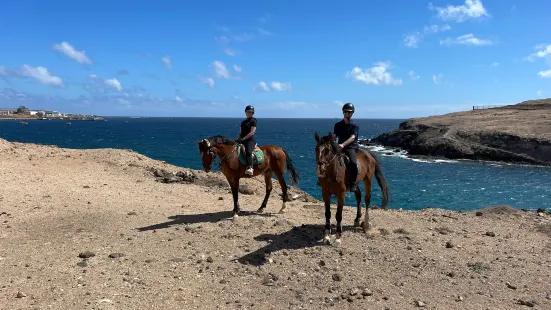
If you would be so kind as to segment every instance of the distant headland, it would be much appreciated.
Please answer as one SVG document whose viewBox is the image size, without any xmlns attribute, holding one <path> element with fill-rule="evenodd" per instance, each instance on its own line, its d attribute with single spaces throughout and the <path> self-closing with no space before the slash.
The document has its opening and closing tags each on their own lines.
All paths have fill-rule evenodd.
<svg viewBox="0 0 551 310">
<path fill-rule="evenodd" d="M 495 106 L 473 106 L 473 110 L 469 111 L 451 113 L 443 115 L 409 119 L 401 123 L 398 128 L 391 132 L 382 134 L 370 140 L 362 141 L 363 145 L 380 145 L 407 151 L 409 155 L 416 155 L 442 157 L 450 159 L 459 159 L 482 160 L 517 163 L 551 166 L 551 98 L 546 99 L 525 101 L 515 105 Z"/>
<path fill-rule="evenodd" d="M 76 120 L 99 121 L 103 121 L 105 118 L 99 116 L 93 115 L 62 113 L 57 111 L 43 110 L 36 110 L 30 109 L 24 106 L 20 106 L 17 108 L 0 108 L 0 119 L 6 119 L 29 120 Z"/>
</svg>

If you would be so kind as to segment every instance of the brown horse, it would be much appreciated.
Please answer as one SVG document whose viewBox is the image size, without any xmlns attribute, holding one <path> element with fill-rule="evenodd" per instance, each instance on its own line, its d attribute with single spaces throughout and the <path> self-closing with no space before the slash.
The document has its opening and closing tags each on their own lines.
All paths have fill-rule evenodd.
<svg viewBox="0 0 551 310">
<path fill-rule="evenodd" d="M 264 145 L 259 148 L 263 153 L 264 160 L 259 166 L 254 159 L 254 173 L 250 176 L 245 174 L 246 166 L 240 163 L 238 156 L 238 147 L 243 155 L 244 153 L 244 146 L 224 136 L 216 135 L 197 142 L 202 159 L 202 164 L 204 171 L 209 172 L 217 155 L 220 159 L 220 168 L 227 180 L 231 188 L 234 203 L 233 214 L 234 219 L 237 219 L 240 209 L 238 198 L 240 179 L 253 177 L 263 174 L 266 186 L 266 191 L 264 199 L 260 207 L 257 211 L 261 213 L 265 210 L 272 188 L 272 175 L 275 174 L 282 189 L 283 195 L 283 202 L 279 213 L 284 213 L 286 208 L 286 202 L 291 201 L 288 195 L 288 190 L 287 185 L 284 179 L 285 164 L 289 173 L 291 184 L 298 184 L 299 175 L 295 168 L 291 159 L 285 150 L 276 145 Z M 259 150 L 256 147 L 254 153 Z"/>
<path fill-rule="evenodd" d="M 331 225 L 330 226 L 331 216 L 330 203 L 331 195 L 334 194 L 337 198 L 337 210 L 336 214 L 337 226 L 336 240 L 335 241 L 338 246 L 341 242 L 342 230 L 342 214 L 346 193 L 349 189 L 346 185 L 347 175 L 346 164 L 345 162 L 349 160 L 336 143 L 336 135 L 329 132 L 328 136 L 320 137 L 316 131 L 315 138 L 317 143 L 315 148 L 316 154 L 317 171 L 319 183 L 322 189 L 322 195 L 325 205 L 325 213 L 326 221 L 324 235 L 325 242 L 330 243 Z M 361 215 L 361 192 L 359 186 L 355 192 L 355 196 L 357 203 L 357 214 L 354 223 L 354 227 L 362 227 L 365 232 L 370 232 L 372 227 L 369 221 L 369 214 L 368 210 L 371 198 L 372 177 L 375 176 L 382 192 L 382 208 L 387 209 L 389 196 L 387 183 L 383 175 L 379 162 L 374 153 L 364 150 L 357 151 L 358 173 L 356 180 L 356 184 L 363 180 L 366 192 L 365 199 L 366 208 L 364 221 L 360 223 Z"/>
</svg>

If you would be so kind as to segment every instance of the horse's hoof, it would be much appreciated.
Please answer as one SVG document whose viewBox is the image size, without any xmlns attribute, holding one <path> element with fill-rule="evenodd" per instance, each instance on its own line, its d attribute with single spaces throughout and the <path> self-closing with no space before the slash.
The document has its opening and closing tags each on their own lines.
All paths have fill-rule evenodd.
<svg viewBox="0 0 551 310">
<path fill-rule="evenodd" d="M 263 214 L 261 213 L 265 213 L 265 209 L 266 208 L 262 207 L 258 209 L 257 212 L 258 213 Z"/>
<path fill-rule="evenodd" d="M 233 216 L 233 220 L 236 221 L 238 218 L 239 217 L 238 214 L 234 214 Z"/>
<path fill-rule="evenodd" d="M 330 245 L 331 243 L 330 237 L 328 236 L 326 237 L 324 237 L 323 241 L 326 245 Z"/>
<path fill-rule="evenodd" d="M 279 212 L 279 214 L 283 214 L 287 212 L 286 209 L 281 209 Z"/>
<path fill-rule="evenodd" d="M 333 245 L 336 247 L 340 247 L 342 242 L 341 239 L 336 239 Z"/>
<path fill-rule="evenodd" d="M 354 221 L 354 227 L 363 227 L 363 222 L 361 223 L 358 221 Z"/>
</svg>

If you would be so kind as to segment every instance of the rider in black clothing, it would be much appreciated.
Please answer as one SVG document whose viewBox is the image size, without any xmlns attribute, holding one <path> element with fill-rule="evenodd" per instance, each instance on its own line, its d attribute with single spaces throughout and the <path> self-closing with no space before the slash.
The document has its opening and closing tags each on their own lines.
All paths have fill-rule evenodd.
<svg viewBox="0 0 551 310">
<path fill-rule="evenodd" d="M 253 117 L 254 113 L 254 106 L 248 105 L 245 109 L 245 111 L 247 118 L 241 122 L 240 131 L 238 138 L 236 142 L 245 145 L 245 150 L 247 162 L 247 169 L 244 173 L 248 175 L 253 175 L 253 151 L 256 144 L 256 140 L 254 135 L 256 131 L 257 122 L 256 118 Z"/>
<path fill-rule="evenodd" d="M 356 153 L 359 149 L 358 139 L 359 131 L 359 127 L 351 118 L 356 109 L 352 103 L 345 103 L 342 109 L 344 115 L 343 119 L 334 125 L 334 133 L 337 134 L 339 146 L 348 157 L 350 161 L 348 169 L 350 179 L 348 181 L 349 187 L 351 192 L 357 191 L 356 178 L 358 173 Z"/>
</svg>

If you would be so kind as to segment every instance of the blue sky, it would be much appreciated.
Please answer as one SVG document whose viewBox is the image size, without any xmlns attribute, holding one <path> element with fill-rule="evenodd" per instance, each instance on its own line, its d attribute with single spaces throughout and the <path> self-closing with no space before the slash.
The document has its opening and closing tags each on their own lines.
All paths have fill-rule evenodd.
<svg viewBox="0 0 551 310">
<path fill-rule="evenodd" d="M 246 104 L 254 104 L 257 117 L 341 117 L 340 107 L 344 101 L 356 104 L 357 118 L 410 118 L 470 109 L 472 105 L 507 104 L 551 96 L 551 21 L 547 13 L 551 11 L 551 2 L 545 1 L 412 0 L 380 1 L 237 1 L 95 1 L 91 2 L 18 0 L 3 4 L 0 14 L 0 107 L 25 105 L 35 109 L 52 109 L 70 113 L 91 113 L 101 115 L 155 116 L 190 116 L 243 117 Z"/>
</svg>

